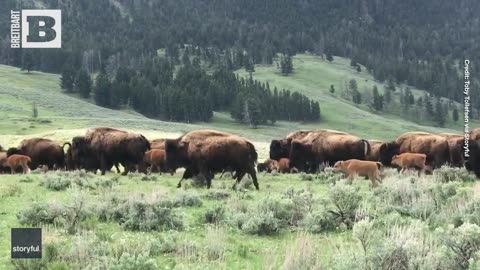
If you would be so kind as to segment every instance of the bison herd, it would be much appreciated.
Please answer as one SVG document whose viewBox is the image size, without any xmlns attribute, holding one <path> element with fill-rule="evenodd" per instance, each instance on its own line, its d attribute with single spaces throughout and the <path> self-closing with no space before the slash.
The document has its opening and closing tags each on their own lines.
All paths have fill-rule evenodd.
<svg viewBox="0 0 480 270">
<path fill-rule="evenodd" d="M 202 176 L 209 188 L 216 173 L 231 171 L 235 181 L 234 188 L 245 175 L 249 175 L 257 189 L 259 189 L 256 173 L 276 171 L 282 173 L 291 173 L 298 172 L 315 173 L 330 165 L 335 172 L 343 172 L 350 180 L 355 176 L 369 177 L 374 187 L 379 180 L 379 171 L 384 167 L 395 167 L 399 170 L 415 169 L 419 172 L 429 172 L 446 164 L 457 167 L 463 167 L 480 177 L 480 129 L 474 129 L 467 136 L 451 133 L 436 134 L 424 132 L 410 132 L 400 135 L 396 140 L 389 142 L 374 140 L 368 140 L 340 131 L 324 129 L 316 130 L 301 130 L 290 133 L 285 138 L 270 141 L 270 158 L 262 163 L 257 163 L 258 156 L 255 147 L 251 142 L 240 136 L 215 130 L 198 130 L 187 133 L 176 139 L 158 139 L 149 141 L 142 135 L 107 127 L 90 128 L 84 136 L 74 137 L 71 142 L 60 145 L 49 139 L 35 138 L 22 141 L 19 146 L 5 151 L 0 147 L 0 172 L 13 173 L 20 169 L 24 174 L 41 166 L 46 169 L 73 170 L 99 171 L 103 174 L 115 167 L 120 174 L 119 164 L 123 167 L 123 175 L 136 171 L 147 173 L 157 172 L 173 174 L 179 168 L 186 168 L 178 184 L 180 188 L 182 180 Z"/>
</svg>

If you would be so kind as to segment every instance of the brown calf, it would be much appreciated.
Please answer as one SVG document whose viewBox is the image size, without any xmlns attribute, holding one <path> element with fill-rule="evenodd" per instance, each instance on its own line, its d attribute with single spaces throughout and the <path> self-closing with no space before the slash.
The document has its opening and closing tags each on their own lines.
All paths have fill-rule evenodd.
<svg viewBox="0 0 480 270">
<path fill-rule="evenodd" d="M 295 168 L 290 168 L 290 160 L 287 158 L 281 158 L 278 162 L 278 171 L 281 173 L 288 173 L 297 172 L 299 171 Z"/>
<path fill-rule="evenodd" d="M 377 187 L 377 180 L 381 182 L 380 174 L 380 170 L 383 165 L 379 162 L 358 160 L 356 159 L 351 159 L 349 160 L 336 162 L 333 169 L 334 172 L 342 172 L 346 174 L 349 181 L 351 182 L 355 176 L 359 176 L 366 177 L 371 181 L 373 187 Z"/>
<path fill-rule="evenodd" d="M 425 154 L 415 153 L 404 153 L 402 154 L 393 156 L 392 159 L 392 164 L 397 165 L 402 169 L 401 172 L 403 172 L 407 169 L 409 169 L 413 168 L 418 170 L 418 174 L 420 175 L 420 172 L 425 170 L 426 155 Z"/>
<path fill-rule="evenodd" d="M 167 170 L 166 166 L 165 157 L 165 151 L 160 149 L 154 149 L 147 151 L 144 156 L 144 160 L 147 164 L 151 165 L 147 173 L 151 173 L 154 168 L 158 170 L 158 172 L 168 172 L 172 175 L 174 174 L 174 170 Z"/>
<path fill-rule="evenodd" d="M 30 170 L 29 166 L 28 168 L 28 163 L 32 162 L 31 161 L 30 157 L 24 155 L 14 154 L 7 158 L 0 160 L 0 166 L 7 167 L 11 168 L 11 173 L 14 174 L 16 169 L 21 166 L 24 174 L 28 173 Z"/>
</svg>

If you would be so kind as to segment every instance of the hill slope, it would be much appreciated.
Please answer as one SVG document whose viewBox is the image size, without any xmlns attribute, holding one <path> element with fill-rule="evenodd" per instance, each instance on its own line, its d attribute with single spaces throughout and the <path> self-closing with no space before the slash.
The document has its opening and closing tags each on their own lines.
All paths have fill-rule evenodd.
<svg viewBox="0 0 480 270">
<path fill-rule="evenodd" d="M 11 66 L 0 66 L 0 107 L 2 111 L 0 118 L 0 145 L 13 145 L 26 136 L 38 134 L 63 140 L 82 133 L 85 128 L 93 126 L 106 125 L 129 129 L 140 130 L 150 137 L 169 136 L 176 136 L 180 133 L 199 128 L 215 128 L 243 135 L 254 141 L 268 143 L 272 138 L 281 137 L 293 130 L 309 128 L 332 128 L 346 131 L 365 138 L 392 139 L 400 133 L 412 130 L 439 131 L 460 131 L 461 127 L 448 122 L 449 128 L 443 129 L 418 125 L 391 115 L 378 115 L 357 107 L 329 93 L 328 88 L 330 84 L 335 84 L 339 90 L 343 81 L 354 78 L 358 81 L 360 90 L 378 84 L 380 90 L 383 86 L 377 83 L 366 72 L 358 73 L 350 69 L 346 59 L 338 58 L 332 63 L 326 62 L 317 57 L 306 55 L 300 55 L 294 58 L 295 74 L 287 77 L 279 75 L 275 66 L 256 66 L 255 79 L 269 82 L 272 87 L 288 88 L 302 92 L 311 98 L 319 100 L 322 111 L 322 122 L 311 124 L 284 122 L 279 122 L 274 126 L 262 126 L 257 129 L 250 129 L 232 120 L 228 113 L 216 112 L 211 122 L 191 124 L 168 122 L 150 119 L 138 114 L 127 111 L 117 111 L 99 107 L 87 101 L 63 93 L 59 87 L 59 75 L 37 72 L 27 73 Z M 31 120 L 32 103 L 37 104 L 39 111 L 39 119 Z M 239 71 L 239 75 L 246 75 L 243 71 Z"/>
</svg>

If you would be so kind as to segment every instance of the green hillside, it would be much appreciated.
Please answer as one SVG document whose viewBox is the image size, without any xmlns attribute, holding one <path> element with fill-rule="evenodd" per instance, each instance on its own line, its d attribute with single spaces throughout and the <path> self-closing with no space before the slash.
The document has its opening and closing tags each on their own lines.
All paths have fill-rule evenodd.
<svg viewBox="0 0 480 270">
<path fill-rule="evenodd" d="M 330 128 L 346 131 L 366 138 L 391 139 L 403 132 L 414 130 L 437 131 L 460 131 L 462 127 L 449 121 L 445 129 L 423 126 L 407 121 L 393 115 L 383 115 L 372 113 L 365 107 L 357 107 L 338 96 L 344 82 L 353 78 L 357 80 L 360 91 L 371 88 L 376 83 L 381 90 L 384 86 L 376 82 L 364 71 L 358 73 L 349 67 L 348 60 L 336 57 L 333 64 L 311 55 L 294 56 L 294 74 L 288 77 L 280 75 L 275 66 L 256 66 L 256 71 L 253 76 L 257 80 L 269 82 L 272 87 L 287 88 L 304 93 L 309 97 L 320 101 L 322 120 L 318 123 L 308 123 L 278 122 L 273 126 L 262 126 L 257 129 L 252 129 L 235 122 L 228 113 L 216 112 L 211 122 L 190 124 L 169 122 L 150 119 L 130 111 L 116 111 L 96 106 L 89 101 L 65 94 L 59 89 L 59 75 L 37 72 L 28 73 L 13 67 L 0 65 L 0 108 L 2 112 L 0 116 L 0 145 L 14 145 L 25 136 L 38 134 L 64 140 L 74 135 L 81 134 L 87 127 L 105 125 L 137 130 L 141 130 L 151 137 L 166 136 L 176 136 L 181 133 L 200 128 L 215 128 L 243 135 L 254 141 L 265 143 L 276 137 L 281 137 L 293 130 L 309 128 Z M 39 118 L 35 120 L 31 118 L 33 102 L 38 106 Z M 337 92 L 333 95 L 327 91 L 331 83 L 336 86 Z M 239 75 L 246 76 L 245 71 L 239 71 Z M 479 125 L 476 121 L 473 125 Z"/>
</svg>

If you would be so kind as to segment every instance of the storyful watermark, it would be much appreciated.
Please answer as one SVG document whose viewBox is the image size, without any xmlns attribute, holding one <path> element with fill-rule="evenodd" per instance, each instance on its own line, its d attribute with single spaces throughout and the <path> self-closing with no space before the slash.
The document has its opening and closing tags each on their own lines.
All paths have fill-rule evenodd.
<svg viewBox="0 0 480 270">
<path fill-rule="evenodd" d="M 24 258 L 22 259 L 29 258 L 33 259 L 38 258 L 42 258 L 42 228 L 11 228 L 11 258 L 13 259 Z"/>
<path fill-rule="evenodd" d="M 466 59 L 464 62 L 464 84 L 463 88 L 464 100 L 464 155 L 465 159 L 470 157 L 469 150 L 469 144 L 470 136 L 469 132 L 470 130 L 469 126 L 470 106 L 470 60 Z"/>
<path fill-rule="evenodd" d="M 11 22 L 10 45 L 11 48 L 61 48 L 61 10 L 33 9 L 26 9 L 22 10 L 11 10 L 11 14 L 10 18 Z"/>
</svg>

